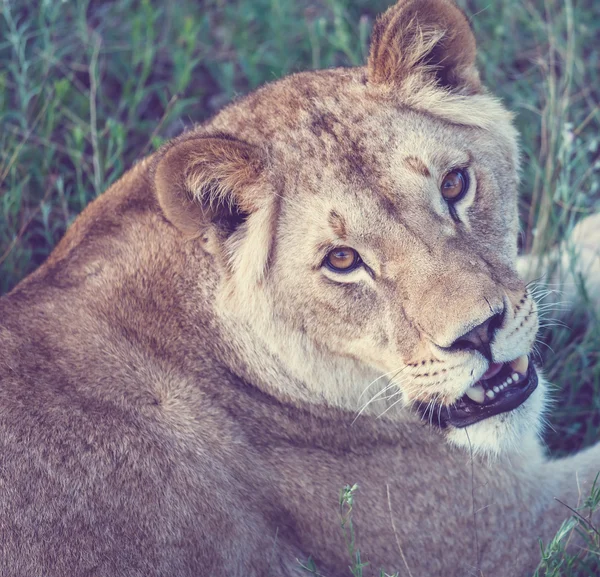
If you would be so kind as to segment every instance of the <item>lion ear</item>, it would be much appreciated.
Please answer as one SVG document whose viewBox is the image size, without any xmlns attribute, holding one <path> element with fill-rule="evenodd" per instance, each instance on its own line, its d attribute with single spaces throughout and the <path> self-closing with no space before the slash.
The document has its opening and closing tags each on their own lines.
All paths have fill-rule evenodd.
<svg viewBox="0 0 600 577">
<path fill-rule="evenodd" d="M 265 196 L 262 178 L 264 163 L 259 150 L 246 143 L 226 137 L 193 137 L 170 146 L 159 158 L 154 171 L 154 181 L 158 201 L 167 219 L 187 236 L 199 236 L 208 225 L 217 225 L 227 233 L 231 232 L 251 214 L 259 208 Z"/>
<path fill-rule="evenodd" d="M 474 94 L 482 91 L 478 72 L 475 66 L 476 43 L 467 18 L 452 0 L 400 0 L 379 17 L 373 28 L 368 65 L 369 82 L 399 86 L 410 76 L 425 83 L 434 82 L 451 91 L 463 94 Z"/>
</svg>

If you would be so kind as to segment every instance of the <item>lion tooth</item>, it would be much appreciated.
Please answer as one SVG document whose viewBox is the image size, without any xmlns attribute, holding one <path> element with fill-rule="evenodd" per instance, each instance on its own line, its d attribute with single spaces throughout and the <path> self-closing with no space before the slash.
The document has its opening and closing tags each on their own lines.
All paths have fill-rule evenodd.
<svg viewBox="0 0 600 577">
<path fill-rule="evenodd" d="M 493 390 L 487 390 L 486 395 L 491 399 L 493 399 L 495 396 L 495 394 Z"/>
<path fill-rule="evenodd" d="M 529 363 L 528 356 L 524 355 L 510 362 L 510 365 L 513 370 L 521 375 L 526 375 Z"/>
<path fill-rule="evenodd" d="M 484 388 L 480 385 L 476 385 L 471 387 L 466 391 L 466 395 L 472 400 L 477 403 L 482 404 L 485 399 L 485 393 Z"/>
</svg>

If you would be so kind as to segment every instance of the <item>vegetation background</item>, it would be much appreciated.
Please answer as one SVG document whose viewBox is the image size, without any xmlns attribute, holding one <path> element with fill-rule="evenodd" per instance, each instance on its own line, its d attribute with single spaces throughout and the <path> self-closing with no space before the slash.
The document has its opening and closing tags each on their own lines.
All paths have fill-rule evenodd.
<svg viewBox="0 0 600 577">
<path fill-rule="evenodd" d="M 363 64 L 367 55 L 369 34 L 374 19 L 392 0 L 180 0 L 168 2 L 153 0 L 0 0 L 0 294 L 8 291 L 44 260 L 78 213 L 134 163 L 194 123 L 203 121 L 231 100 L 269 81 L 298 70 Z M 516 114 L 522 137 L 523 165 L 521 216 L 523 250 L 539 255 L 565 237 L 581 217 L 600 209 L 600 3 L 596 0 L 457 0 L 470 17 L 480 47 L 479 62 L 484 81 Z M 596 314 L 585 308 L 587 295 L 582 292 L 580 304 L 558 324 L 548 318 L 539 339 L 539 360 L 557 389 L 546 440 L 554 453 L 572 452 L 600 438 L 600 325 Z M 547 575 L 567 575 L 568 558 L 560 552 L 560 542 L 543 568 Z M 578 564 L 577 574 L 594 574 Z M 550 573 L 555 560 L 560 572 Z"/>
</svg>

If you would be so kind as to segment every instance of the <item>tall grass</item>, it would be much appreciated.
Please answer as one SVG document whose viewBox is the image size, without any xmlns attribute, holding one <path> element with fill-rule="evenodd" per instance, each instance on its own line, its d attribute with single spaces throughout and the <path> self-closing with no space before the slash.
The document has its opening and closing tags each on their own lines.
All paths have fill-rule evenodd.
<svg viewBox="0 0 600 577">
<path fill-rule="evenodd" d="M 46 257 L 82 208 L 115 181 L 128 167 L 189 125 L 207 118 L 232 99 L 282 75 L 302 69 L 355 65 L 365 61 L 372 19 L 389 4 L 386 0 L 237 0 L 177 0 L 55 1 L 0 0 L 0 294 L 8 291 Z M 539 256 L 567 236 L 579 219 L 600 208 L 600 4 L 595 0 L 458 0 L 470 15 L 480 49 L 479 64 L 486 84 L 517 114 L 523 153 L 521 218 L 523 250 Z M 580 302 L 559 326 L 546 326 L 540 334 L 539 355 L 547 375 L 558 387 L 546 442 L 555 453 L 572 452 L 600 438 L 600 323 L 582 293 Z M 536 275 L 552 275 L 540 259 Z"/>
</svg>

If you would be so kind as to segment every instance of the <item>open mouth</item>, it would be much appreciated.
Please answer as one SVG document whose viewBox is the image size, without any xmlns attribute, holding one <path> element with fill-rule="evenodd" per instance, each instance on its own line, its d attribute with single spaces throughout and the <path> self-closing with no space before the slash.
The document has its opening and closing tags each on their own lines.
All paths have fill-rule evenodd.
<svg viewBox="0 0 600 577">
<path fill-rule="evenodd" d="M 451 405 L 447 406 L 422 404 L 419 408 L 422 418 L 443 428 L 450 424 L 460 429 L 495 415 L 513 410 L 526 401 L 536 388 L 538 384 L 538 378 L 534 367 L 527 356 L 523 356 L 508 363 L 493 363 L 480 380 L 468 389 L 466 394 Z"/>
</svg>

